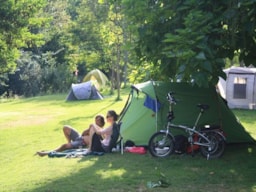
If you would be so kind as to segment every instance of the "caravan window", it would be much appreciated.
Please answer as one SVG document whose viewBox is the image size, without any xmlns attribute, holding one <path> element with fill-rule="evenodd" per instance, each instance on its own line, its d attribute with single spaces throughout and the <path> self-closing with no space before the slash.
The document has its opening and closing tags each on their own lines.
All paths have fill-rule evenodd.
<svg viewBox="0 0 256 192">
<path fill-rule="evenodd" d="M 234 80 L 234 90 L 233 97 L 236 99 L 246 99 L 246 92 L 247 78 L 237 77 L 235 77 Z"/>
</svg>

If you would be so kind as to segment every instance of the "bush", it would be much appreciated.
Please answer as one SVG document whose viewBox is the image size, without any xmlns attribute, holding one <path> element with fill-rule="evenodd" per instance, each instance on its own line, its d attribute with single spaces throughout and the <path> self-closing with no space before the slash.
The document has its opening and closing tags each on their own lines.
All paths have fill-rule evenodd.
<svg viewBox="0 0 256 192">
<path fill-rule="evenodd" d="M 23 95 L 27 97 L 46 93 L 49 94 L 55 93 L 64 92 L 68 90 L 72 82 L 76 82 L 73 73 L 71 73 L 67 64 L 60 64 L 56 63 L 55 59 L 51 53 L 46 53 L 41 55 L 37 55 L 30 52 L 23 52 L 20 58 L 17 62 L 17 69 L 14 73 L 8 74 L 8 78 L 6 81 L 6 86 L 0 86 L 1 94 L 7 92 L 11 92 L 17 95 Z"/>
</svg>

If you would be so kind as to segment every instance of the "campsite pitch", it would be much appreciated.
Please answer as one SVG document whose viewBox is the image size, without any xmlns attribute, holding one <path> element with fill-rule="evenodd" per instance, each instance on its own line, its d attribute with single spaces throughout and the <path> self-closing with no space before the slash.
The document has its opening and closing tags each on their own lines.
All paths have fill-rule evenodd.
<svg viewBox="0 0 256 192">
<path fill-rule="evenodd" d="M 255 145 L 249 144 L 238 144 L 228 145 L 223 158 L 208 161 L 198 154 L 194 157 L 187 155 L 174 155 L 170 157 L 162 159 L 152 157 L 148 154 L 142 155 L 127 153 L 123 155 L 119 153 L 106 154 L 102 156 L 87 156 L 83 158 L 72 158 L 74 159 L 39 157 L 34 155 L 35 151 L 53 149 L 66 141 L 62 133 L 62 125 L 69 124 L 81 131 L 91 123 L 96 114 L 106 114 L 107 110 L 114 109 L 119 113 L 124 106 L 128 90 L 125 90 L 123 101 L 116 102 L 114 96 L 98 101 L 86 101 L 64 102 L 66 95 L 55 95 L 16 100 L 0 103 L 0 151 L 1 172 L 0 179 L 0 192 L 14 192 L 21 191 L 32 192 L 99 191 L 112 191 L 116 192 L 137 191 L 220 191 L 256 191 L 256 181 L 255 177 L 256 169 L 255 165 L 256 157 L 256 149 Z M 255 139 L 256 133 L 256 119 L 255 121 L 256 111 L 234 110 L 240 120 Z M 166 188 L 148 188 L 147 182 L 156 182 L 164 178 L 170 185 Z"/>
</svg>

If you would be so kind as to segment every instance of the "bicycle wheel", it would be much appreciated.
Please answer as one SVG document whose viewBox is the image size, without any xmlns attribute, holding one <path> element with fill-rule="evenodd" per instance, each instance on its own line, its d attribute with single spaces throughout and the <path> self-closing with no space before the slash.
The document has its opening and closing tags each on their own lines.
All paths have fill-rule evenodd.
<svg viewBox="0 0 256 192">
<path fill-rule="evenodd" d="M 210 142 L 210 145 L 208 146 L 200 146 L 200 149 L 202 156 L 206 157 L 207 159 L 212 158 L 210 159 L 217 158 L 218 158 L 222 156 L 224 152 L 225 148 L 225 141 L 222 136 L 218 134 L 219 133 L 212 131 L 208 131 L 210 132 L 205 132 L 204 136 L 208 138 Z M 202 143 L 209 143 L 203 138 L 201 136 L 199 142 Z"/>
<path fill-rule="evenodd" d="M 174 141 L 171 135 L 167 134 L 163 132 L 157 132 L 150 138 L 148 148 L 149 146 L 149 150 L 152 156 L 157 157 L 165 157 L 171 154 L 174 150 Z"/>
</svg>

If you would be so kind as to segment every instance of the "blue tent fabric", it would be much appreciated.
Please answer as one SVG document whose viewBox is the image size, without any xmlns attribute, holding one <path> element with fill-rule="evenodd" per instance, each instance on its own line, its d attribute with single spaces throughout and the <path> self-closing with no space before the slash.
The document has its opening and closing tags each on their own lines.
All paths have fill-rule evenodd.
<svg viewBox="0 0 256 192">
<path fill-rule="evenodd" d="M 144 102 L 144 106 L 150 109 L 154 112 L 158 112 L 160 110 L 161 106 L 160 102 L 156 99 L 153 99 L 148 95 L 147 94 Z"/>
<path fill-rule="evenodd" d="M 103 97 L 96 88 L 91 81 L 86 82 L 77 84 L 72 84 L 71 87 L 70 91 L 66 99 L 67 101 L 78 100 L 83 100 L 98 99 L 102 100 L 103 98 Z"/>
</svg>

